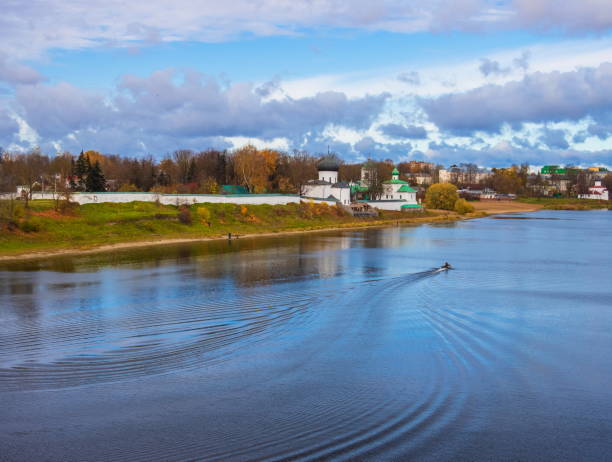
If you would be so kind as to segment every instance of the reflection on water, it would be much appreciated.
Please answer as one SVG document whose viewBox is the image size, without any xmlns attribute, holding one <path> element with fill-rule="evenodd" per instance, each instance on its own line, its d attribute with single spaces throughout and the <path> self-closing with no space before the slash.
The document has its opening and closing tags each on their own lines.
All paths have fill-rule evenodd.
<svg viewBox="0 0 612 462">
<path fill-rule="evenodd" d="M 53 460 L 194 460 L 329 459 L 526 460 L 530 459 L 605 460 L 612 456 L 612 397 L 611 264 L 606 249 L 612 248 L 609 212 L 539 212 L 536 220 L 477 220 L 447 225 L 375 229 L 148 248 L 101 255 L 7 264 L 0 269 L 0 404 L 5 415 L 0 426 L 0 447 L 8 460 L 36 460 L 42 454 Z M 458 269 L 442 273 L 430 270 L 448 260 Z"/>
</svg>

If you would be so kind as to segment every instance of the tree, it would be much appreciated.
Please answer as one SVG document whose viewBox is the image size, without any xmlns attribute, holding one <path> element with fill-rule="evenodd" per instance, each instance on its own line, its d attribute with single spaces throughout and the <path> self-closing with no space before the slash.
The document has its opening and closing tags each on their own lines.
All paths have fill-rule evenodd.
<svg viewBox="0 0 612 462">
<path fill-rule="evenodd" d="M 603 178 L 602 183 L 608 190 L 608 191 L 612 193 L 612 173 L 609 173 Z"/>
<path fill-rule="evenodd" d="M 106 181 L 102 171 L 100 165 L 99 161 L 95 161 L 89 172 L 86 179 L 86 190 L 89 192 L 102 192 L 106 191 Z"/>
<path fill-rule="evenodd" d="M 390 161 L 376 161 L 368 160 L 364 165 L 366 176 L 366 185 L 368 188 L 368 195 L 371 200 L 375 200 L 381 197 L 383 193 L 383 182 L 390 179 L 392 171 L 394 167 Z"/>
<path fill-rule="evenodd" d="M 234 154 L 234 167 L 241 182 L 251 193 L 259 193 L 264 192 L 269 184 L 269 180 L 275 168 L 277 155 L 274 151 L 266 150 L 260 152 L 251 144 L 237 150 Z"/>
<path fill-rule="evenodd" d="M 29 208 L 29 201 L 32 197 L 32 192 L 35 185 L 44 173 L 46 167 L 48 166 L 49 160 L 46 156 L 42 155 L 38 149 L 36 149 L 30 153 L 18 156 L 15 162 L 15 171 L 17 179 L 24 188 L 25 194 L 24 193 L 25 207 Z"/>
<path fill-rule="evenodd" d="M 493 188 L 496 192 L 504 194 L 518 194 L 522 192 L 524 188 L 524 181 L 526 181 L 526 176 L 519 176 L 519 168 L 515 166 L 510 167 L 512 168 L 492 169 L 492 174 L 489 180 L 489 186 Z"/>
<path fill-rule="evenodd" d="M 448 183 L 437 183 L 430 186 L 427 191 L 425 197 L 425 203 L 428 208 L 448 210 L 453 210 L 458 197 L 457 192 L 457 188 L 455 185 Z"/>
<path fill-rule="evenodd" d="M 76 185 L 77 189 L 82 191 L 86 190 L 86 180 L 89 173 L 91 169 L 91 165 L 88 157 L 87 157 L 82 150 L 75 163 L 75 168 L 73 174 L 74 177 L 76 177 Z"/>
<path fill-rule="evenodd" d="M 462 198 L 458 198 L 455 203 L 454 206 L 454 211 L 460 214 L 470 213 L 474 211 L 474 206 Z"/>
<path fill-rule="evenodd" d="M 193 151 L 189 150 L 181 149 L 183 150 L 178 150 L 173 153 L 173 157 L 178 171 L 178 182 L 184 184 L 189 183 L 193 181 L 195 176 L 195 166 L 193 157 L 194 155 Z"/>
</svg>

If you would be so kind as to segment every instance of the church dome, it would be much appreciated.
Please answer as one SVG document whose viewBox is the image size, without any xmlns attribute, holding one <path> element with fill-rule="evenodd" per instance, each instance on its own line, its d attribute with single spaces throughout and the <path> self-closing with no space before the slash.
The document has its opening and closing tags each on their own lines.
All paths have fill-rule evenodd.
<svg viewBox="0 0 612 462">
<path fill-rule="evenodd" d="M 334 158 L 330 157 L 323 157 L 318 161 L 317 166 L 317 170 L 320 171 L 338 171 L 340 165 L 338 160 Z"/>
</svg>

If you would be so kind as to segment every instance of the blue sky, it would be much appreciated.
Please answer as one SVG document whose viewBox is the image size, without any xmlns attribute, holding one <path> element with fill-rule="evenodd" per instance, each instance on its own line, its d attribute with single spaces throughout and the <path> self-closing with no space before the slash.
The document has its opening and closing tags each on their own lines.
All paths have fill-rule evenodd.
<svg viewBox="0 0 612 462">
<path fill-rule="evenodd" d="M 315 154 L 330 147 L 351 162 L 369 157 L 399 161 L 416 158 L 443 164 L 472 161 L 484 166 L 501 166 L 510 163 L 612 165 L 612 13 L 607 0 L 568 1 L 561 4 L 551 0 L 441 0 L 434 2 L 391 0 L 380 2 L 326 0 L 308 1 L 264 0 L 258 3 L 239 0 L 224 5 L 214 1 L 138 2 L 128 4 L 115 0 L 99 6 L 83 1 L 34 0 L 28 3 L 7 0 L 0 28 L 0 147 L 23 152 L 38 146 L 48 153 L 94 149 L 107 153 L 162 156 L 176 149 L 235 148 L 247 143 L 287 150 L 303 149 Z"/>
</svg>

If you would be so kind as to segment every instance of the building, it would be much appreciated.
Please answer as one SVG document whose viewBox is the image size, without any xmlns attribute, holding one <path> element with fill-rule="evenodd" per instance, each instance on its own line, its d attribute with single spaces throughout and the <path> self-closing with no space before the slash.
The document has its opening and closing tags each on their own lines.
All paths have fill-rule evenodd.
<svg viewBox="0 0 612 462">
<path fill-rule="evenodd" d="M 324 157 L 317 163 L 318 179 L 308 181 L 303 188 L 303 195 L 307 198 L 334 200 L 344 205 L 349 205 L 351 201 L 351 188 L 348 182 L 338 182 L 338 175 L 339 165 L 338 161 L 330 157 Z"/>
<path fill-rule="evenodd" d="M 398 211 L 410 209 L 413 210 L 423 210 L 418 203 L 416 196 L 416 191 L 405 181 L 399 179 L 399 171 L 394 167 L 391 179 L 383 182 L 383 192 L 380 200 L 370 200 L 360 201 L 368 204 L 372 207 L 384 210 L 394 210 Z"/>
<path fill-rule="evenodd" d="M 396 167 L 392 172 L 392 178 L 383 182 L 383 192 L 382 199 L 387 200 L 406 200 L 411 203 L 416 203 L 416 191 L 409 186 L 408 182 L 399 179 L 399 172 Z"/>
<path fill-rule="evenodd" d="M 454 165 L 446 169 L 441 169 L 439 172 L 439 183 L 466 184 L 472 184 L 479 183 L 487 179 L 492 174 L 488 171 L 481 168 L 471 168 L 459 167 Z"/>
<path fill-rule="evenodd" d="M 606 200 L 605 201 L 609 200 L 609 192 L 607 188 L 603 186 L 601 181 L 595 181 L 595 185 L 589 188 L 589 193 L 577 196 L 582 199 Z"/>
<path fill-rule="evenodd" d="M 540 173 L 543 175 L 565 175 L 567 174 L 567 170 L 566 168 L 562 168 L 556 165 L 547 165 L 542 167 Z"/>
</svg>

